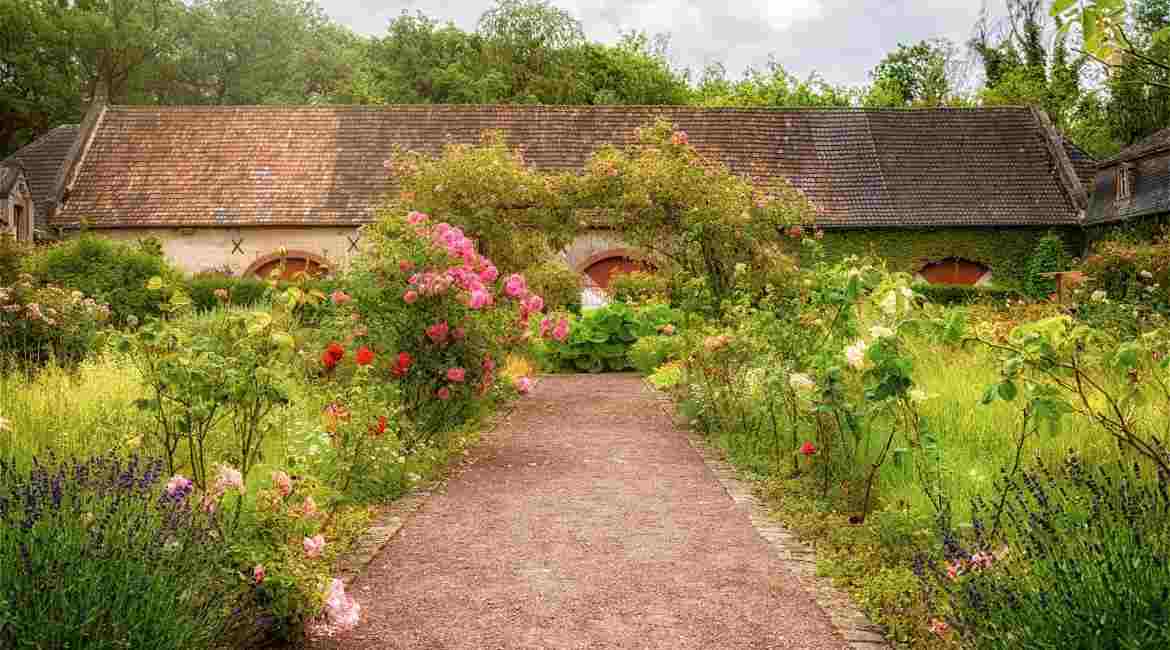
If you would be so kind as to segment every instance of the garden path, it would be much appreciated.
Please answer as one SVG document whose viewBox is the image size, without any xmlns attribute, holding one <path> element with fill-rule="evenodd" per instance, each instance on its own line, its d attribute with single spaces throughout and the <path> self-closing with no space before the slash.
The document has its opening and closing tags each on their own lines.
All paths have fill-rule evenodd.
<svg viewBox="0 0 1170 650">
<path fill-rule="evenodd" d="M 745 509 L 735 504 L 638 376 L 609 374 L 546 377 L 504 423 L 488 437 L 471 462 L 419 508 L 349 589 L 363 607 L 361 624 L 351 632 L 313 642 L 320 649 L 381 648 L 472 649 L 653 648 L 685 649 L 846 648 L 826 616 L 753 528 Z"/>
</svg>

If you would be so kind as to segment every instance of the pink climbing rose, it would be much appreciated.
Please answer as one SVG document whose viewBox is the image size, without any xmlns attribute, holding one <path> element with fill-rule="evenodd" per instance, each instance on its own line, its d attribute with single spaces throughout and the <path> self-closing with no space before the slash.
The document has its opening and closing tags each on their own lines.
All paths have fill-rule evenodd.
<svg viewBox="0 0 1170 650">
<path fill-rule="evenodd" d="M 323 535 L 318 534 L 311 538 L 307 537 L 303 538 L 303 545 L 305 556 L 309 558 L 315 558 L 319 557 L 326 543 Z"/>
<path fill-rule="evenodd" d="M 336 578 L 332 580 L 330 589 L 325 600 L 325 612 L 329 622 L 341 630 L 354 628 L 360 620 L 360 605 L 350 596 L 345 593 L 345 587 L 342 580 Z"/>
<path fill-rule="evenodd" d="M 515 388 L 519 394 L 527 394 L 531 392 L 533 385 L 532 379 L 526 376 L 520 376 L 515 381 Z"/>
<path fill-rule="evenodd" d="M 547 317 L 542 319 L 540 323 L 540 336 L 543 338 L 548 338 L 554 326 L 551 318 Z"/>
<path fill-rule="evenodd" d="M 479 276 L 482 282 L 487 283 L 494 282 L 499 276 L 498 270 L 494 265 L 488 264 L 484 269 L 479 272 Z"/>
<path fill-rule="evenodd" d="M 353 299 L 350 295 L 339 289 L 331 293 L 331 300 L 334 305 L 343 305 L 348 303 Z"/>
<path fill-rule="evenodd" d="M 280 471 L 276 471 L 272 473 L 272 480 L 274 485 L 282 497 L 287 497 L 291 494 L 292 488 L 291 480 L 287 473 Z"/>
<path fill-rule="evenodd" d="M 411 225 L 420 225 L 424 223 L 428 220 L 428 216 L 426 214 L 416 211 L 411 211 L 407 217 L 407 222 Z"/>
<path fill-rule="evenodd" d="M 480 289 L 471 290 L 468 306 L 472 309 L 481 309 L 491 305 L 492 301 L 491 295 L 487 291 Z"/>
<path fill-rule="evenodd" d="M 254 581 L 257 585 L 262 584 L 266 576 L 266 570 L 263 564 L 257 564 L 253 570 L 253 577 Z"/>
<path fill-rule="evenodd" d="M 403 294 L 403 299 L 407 304 L 411 304 L 415 303 L 418 299 L 418 293 L 413 290 L 408 290 Z"/>
<path fill-rule="evenodd" d="M 509 297 L 516 298 L 520 298 L 527 290 L 527 286 L 526 281 L 523 276 L 517 273 L 510 276 L 506 279 L 504 288 L 505 292 Z"/>
<path fill-rule="evenodd" d="M 466 372 L 464 368 L 460 367 L 452 367 L 447 370 L 446 376 L 449 381 L 454 382 L 463 382 L 466 376 Z"/>
<path fill-rule="evenodd" d="M 442 321 L 427 328 L 425 332 L 428 338 L 433 342 L 437 344 L 445 343 L 449 334 L 449 327 L 446 321 Z"/>
<path fill-rule="evenodd" d="M 568 337 L 570 329 L 568 320 L 564 318 L 561 318 L 552 332 L 552 337 L 559 342 L 564 342 Z"/>
<path fill-rule="evenodd" d="M 531 313 L 535 313 L 540 312 L 543 308 L 544 302 L 540 295 L 533 294 L 529 294 L 522 300 L 522 305 L 525 311 Z"/>
<path fill-rule="evenodd" d="M 451 396 L 451 392 L 449 388 L 444 386 L 437 390 L 436 395 L 439 399 L 444 401 L 449 400 Z"/>
</svg>

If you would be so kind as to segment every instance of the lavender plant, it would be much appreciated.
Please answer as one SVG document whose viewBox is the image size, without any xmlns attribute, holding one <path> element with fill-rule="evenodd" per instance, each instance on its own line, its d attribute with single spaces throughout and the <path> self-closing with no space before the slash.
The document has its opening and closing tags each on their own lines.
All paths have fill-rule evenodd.
<svg viewBox="0 0 1170 650">
<path fill-rule="evenodd" d="M 1002 480 L 998 486 L 1008 524 L 1001 535 L 993 535 L 987 524 L 997 515 L 997 505 L 974 500 L 971 527 L 965 534 L 951 526 L 947 515 L 940 516 L 941 562 L 920 558 L 915 569 L 946 614 L 931 627 L 942 636 L 958 635 L 965 647 L 1000 649 L 1017 648 L 1170 648 L 1170 474 L 1160 470 L 1155 477 L 1146 476 L 1140 463 L 1112 468 L 1087 468 L 1073 456 L 1058 470 L 1041 465 Z"/>
<path fill-rule="evenodd" d="M 125 460 L 103 455 L 82 460 L 60 460 L 50 455 L 23 469 L 0 459 L 0 576 L 0 648 L 208 648 L 220 641 L 230 627 L 232 610 L 241 582 L 231 571 L 231 558 L 216 515 L 199 508 L 192 495 L 193 483 L 181 477 L 165 478 L 162 461 L 133 457 Z"/>
</svg>

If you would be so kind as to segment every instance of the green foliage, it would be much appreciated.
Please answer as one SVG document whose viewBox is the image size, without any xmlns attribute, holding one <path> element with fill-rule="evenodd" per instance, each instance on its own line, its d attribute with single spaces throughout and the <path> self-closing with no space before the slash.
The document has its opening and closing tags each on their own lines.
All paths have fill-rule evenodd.
<svg viewBox="0 0 1170 650">
<path fill-rule="evenodd" d="M 576 273 L 560 260 L 551 260 L 530 266 L 524 271 L 530 290 L 534 293 L 543 297 L 545 309 L 551 312 L 568 309 L 580 303 L 582 286 L 580 274 Z"/>
<path fill-rule="evenodd" d="M 964 305 L 980 303 L 1000 304 L 1007 300 L 1018 297 L 1019 293 L 1015 289 L 964 285 L 936 285 L 921 283 L 914 285 L 914 290 L 921 295 L 929 302 L 939 305 Z"/>
<path fill-rule="evenodd" d="M 553 340 L 547 342 L 547 357 L 555 369 L 593 372 L 620 371 L 631 367 L 630 349 L 640 338 L 649 337 L 668 329 L 672 332 L 681 315 L 664 304 L 652 304 L 635 308 L 622 303 L 613 303 L 602 307 L 585 311 L 581 316 L 573 320 L 569 337 L 563 342 Z"/>
<path fill-rule="evenodd" d="M 611 279 L 609 290 L 615 301 L 631 304 L 638 304 L 650 302 L 664 302 L 669 303 L 671 294 L 670 279 L 667 275 L 654 272 L 638 271 L 627 273 L 619 274 Z"/>
<path fill-rule="evenodd" d="M 147 290 L 146 285 L 151 278 L 160 277 L 175 280 L 179 274 L 164 258 L 144 251 L 132 245 L 84 233 L 80 236 L 37 251 L 25 260 L 25 269 L 39 281 L 78 290 L 97 301 L 109 305 L 115 323 L 123 324 L 161 315 L 164 298 L 156 291 Z"/>
<path fill-rule="evenodd" d="M 629 349 L 628 356 L 630 366 L 644 375 L 649 375 L 667 362 L 680 360 L 687 350 L 684 340 L 678 336 L 664 334 L 640 337 Z"/>
<path fill-rule="evenodd" d="M 913 45 L 899 44 L 897 50 L 886 55 L 871 73 L 875 85 L 863 102 L 867 106 L 942 106 L 952 101 L 955 90 L 955 68 L 959 56 L 958 49 L 951 41 L 943 39 L 923 40 Z"/>
<path fill-rule="evenodd" d="M 1043 298 L 1056 292 L 1056 283 L 1054 277 L 1044 277 L 1046 273 L 1060 272 L 1069 270 L 1070 261 L 1066 251 L 1064 241 L 1056 233 L 1049 233 L 1038 240 L 1028 261 L 1027 276 L 1024 289 L 1027 294 L 1034 298 Z"/>
<path fill-rule="evenodd" d="M 15 284 L 22 270 L 24 258 L 32 253 L 32 247 L 26 243 L 18 241 L 8 233 L 0 234 L 0 286 L 9 286 Z"/>
<path fill-rule="evenodd" d="M 725 68 L 720 64 L 709 65 L 703 72 L 694 91 L 692 103 L 702 106 L 717 107 L 761 107 L 765 106 L 784 107 L 843 108 L 852 106 L 855 93 L 850 89 L 833 86 L 813 73 L 806 79 L 800 79 L 790 73 L 777 61 L 771 59 L 764 70 L 749 67 L 739 81 L 727 80 Z"/>
</svg>

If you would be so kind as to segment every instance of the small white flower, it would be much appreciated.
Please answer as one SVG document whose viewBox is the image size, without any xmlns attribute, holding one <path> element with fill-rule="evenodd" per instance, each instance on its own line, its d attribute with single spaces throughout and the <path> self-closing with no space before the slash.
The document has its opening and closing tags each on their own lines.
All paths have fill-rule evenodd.
<svg viewBox="0 0 1170 650">
<path fill-rule="evenodd" d="M 893 329 L 879 325 L 875 325 L 870 329 L 871 336 L 876 339 L 889 337 L 893 337 L 895 333 Z"/>
<path fill-rule="evenodd" d="M 894 291 L 890 291 L 883 299 L 880 303 L 880 306 L 884 313 L 890 316 L 893 316 L 897 314 L 898 306 L 898 296 Z"/>
<path fill-rule="evenodd" d="M 807 374 L 799 373 L 792 373 L 789 378 L 789 383 L 791 388 L 799 392 L 802 391 L 812 391 L 816 386 L 815 382 Z"/>
<path fill-rule="evenodd" d="M 909 391 L 909 396 L 912 402 L 921 403 L 926 401 L 932 397 L 923 390 L 919 388 L 916 388 Z"/>
<path fill-rule="evenodd" d="M 856 369 L 860 369 L 864 364 L 867 345 L 863 340 L 859 340 L 847 347 L 845 351 L 846 358 L 850 366 Z"/>
<path fill-rule="evenodd" d="M 1140 277 L 1147 280 L 1152 280 L 1154 276 L 1149 270 L 1144 270 L 1139 273 Z"/>
<path fill-rule="evenodd" d="M 1102 302 L 1106 300 L 1107 296 L 1107 292 L 1105 290 L 1097 289 L 1091 296 L 1091 300 L 1095 302 Z"/>
<path fill-rule="evenodd" d="M 914 293 L 910 288 L 906 287 L 902 287 L 900 290 L 902 296 L 908 299 L 913 299 Z"/>
</svg>

